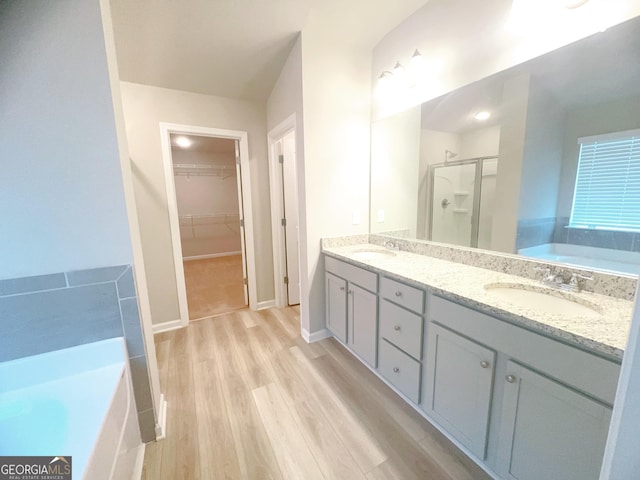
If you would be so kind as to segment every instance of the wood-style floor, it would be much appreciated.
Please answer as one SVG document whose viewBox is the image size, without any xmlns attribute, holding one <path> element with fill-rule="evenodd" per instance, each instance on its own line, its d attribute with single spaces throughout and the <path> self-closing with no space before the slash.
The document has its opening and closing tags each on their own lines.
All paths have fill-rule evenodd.
<svg viewBox="0 0 640 480">
<path fill-rule="evenodd" d="M 241 255 L 226 256 L 185 261 L 184 265 L 185 279 L 190 320 L 200 319 L 245 308 L 242 263 Z"/>
<path fill-rule="evenodd" d="M 160 334 L 155 337 L 162 389 L 168 401 L 167 437 L 162 441 L 147 445 L 142 479 L 150 480 L 274 479 L 405 480 L 473 480 L 490 478 L 332 338 L 308 345 L 299 336 L 299 308 L 290 307 L 253 312 L 244 310 L 192 323 L 186 328 Z"/>
</svg>

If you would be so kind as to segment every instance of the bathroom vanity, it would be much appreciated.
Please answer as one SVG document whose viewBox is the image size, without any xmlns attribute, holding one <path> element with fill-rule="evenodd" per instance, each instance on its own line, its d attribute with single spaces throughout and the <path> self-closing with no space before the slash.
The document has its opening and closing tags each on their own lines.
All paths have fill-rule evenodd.
<svg viewBox="0 0 640 480">
<path fill-rule="evenodd" d="M 339 245 L 324 244 L 327 327 L 348 349 L 479 464 L 497 478 L 526 480 L 553 479 L 598 479 L 622 357 L 631 317 L 632 301 L 595 293 L 561 293 L 541 288 L 538 280 L 369 244 Z M 539 292 L 530 298 L 502 294 L 501 289 Z M 545 294 L 556 298 L 546 307 Z"/>
</svg>

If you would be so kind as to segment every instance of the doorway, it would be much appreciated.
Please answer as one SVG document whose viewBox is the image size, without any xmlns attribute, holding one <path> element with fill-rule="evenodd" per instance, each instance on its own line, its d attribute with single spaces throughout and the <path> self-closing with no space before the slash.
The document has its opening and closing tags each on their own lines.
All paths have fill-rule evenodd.
<svg viewBox="0 0 640 480">
<path fill-rule="evenodd" d="M 276 306 L 280 307 L 300 304 L 299 225 L 296 147 L 296 139 L 295 116 L 291 116 L 269 133 L 270 182 L 271 194 L 272 224 L 272 231 L 274 250 L 274 273 L 276 300 Z"/>
<path fill-rule="evenodd" d="M 189 322 L 248 307 L 254 308 L 256 300 L 251 206 L 248 161 L 247 134 L 243 132 L 188 126 L 161 124 L 163 151 L 178 293 L 182 326 Z"/>
</svg>

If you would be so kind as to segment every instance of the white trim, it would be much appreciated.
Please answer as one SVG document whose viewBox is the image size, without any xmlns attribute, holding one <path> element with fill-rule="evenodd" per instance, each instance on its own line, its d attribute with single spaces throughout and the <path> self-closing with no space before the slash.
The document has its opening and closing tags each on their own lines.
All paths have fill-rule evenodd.
<svg viewBox="0 0 640 480">
<path fill-rule="evenodd" d="M 153 335 L 165 332 L 178 329 L 186 327 L 185 326 L 180 318 L 172 321 L 164 322 L 156 324 L 153 324 Z"/>
<path fill-rule="evenodd" d="M 142 443 L 137 449 L 136 460 L 131 478 L 134 480 L 138 480 L 142 478 L 143 469 L 144 465 L 144 459 L 146 448 L 146 444 Z"/>
<path fill-rule="evenodd" d="M 287 134 L 296 129 L 296 115 L 294 113 L 281 122 L 268 133 L 269 178 L 270 186 L 271 214 L 273 254 L 275 297 L 276 307 L 283 307 L 287 305 L 287 293 L 286 286 L 284 282 L 285 262 L 285 256 L 284 237 L 281 224 L 281 220 L 284 216 L 281 192 L 283 188 L 281 175 L 279 175 L 279 168 L 278 155 L 275 150 L 276 144 L 281 139 Z"/>
<path fill-rule="evenodd" d="M 276 300 L 270 300 L 266 301 L 258 302 L 256 310 L 261 310 L 276 307 Z"/>
<path fill-rule="evenodd" d="M 324 329 L 310 333 L 305 329 L 301 327 L 301 335 L 304 340 L 308 343 L 312 343 L 328 338 L 332 337 L 333 335 L 328 329 Z"/>
<path fill-rule="evenodd" d="M 239 255 L 243 252 L 239 251 L 236 251 L 232 252 L 226 252 L 213 254 L 199 255 L 195 256 L 183 257 L 183 261 L 188 261 L 204 259 L 223 257 L 230 256 Z"/>
<path fill-rule="evenodd" d="M 152 319 L 148 288 L 144 263 L 144 258 L 133 179 L 132 166 L 128 144 L 118 72 L 116 53 L 110 5 L 109 0 L 100 0 L 100 5 L 108 73 L 114 117 L 115 128 L 118 145 L 118 151 L 122 175 L 122 181 L 132 249 L 134 272 L 134 281 L 137 293 L 137 301 L 139 310 L 141 327 L 148 369 L 154 417 L 158 416 L 159 403 L 161 396 L 161 388 L 152 325 Z"/>
<path fill-rule="evenodd" d="M 160 406 L 158 420 L 155 427 L 156 441 L 162 440 L 166 437 L 167 425 L 167 404 L 166 397 L 162 393 L 160 400 Z"/>
<path fill-rule="evenodd" d="M 241 183 L 242 187 L 244 229 L 245 235 L 246 254 L 249 300 L 249 309 L 256 310 L 257 304 L 254 239 L 248 143 L 248 135 L 246 131 L 242 131 L 175 124 L 160 122 L 162 151 L 173 251 L 181 326 L 188 326 L 189 318 L 179 224 L 171 151 L 170 134 L 174 133 L 186 135 L 195 135 L 234 139 L 239 142 L 240 152 Z"/>
</svg>

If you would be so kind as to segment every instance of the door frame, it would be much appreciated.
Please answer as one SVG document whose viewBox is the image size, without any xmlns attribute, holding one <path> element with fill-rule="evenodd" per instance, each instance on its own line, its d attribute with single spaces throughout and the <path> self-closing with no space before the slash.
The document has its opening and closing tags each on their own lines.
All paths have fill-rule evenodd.
<svg viewBox="0 0 640 480">
<path fill-rule="evenodd" d="M 286 265 L 285 239 L 281 222 L 284 217 L 284 207 L 281 194 L 283 187 L 282 178 L 278 171 L 279 167 L 278 156 L 276 149 L 276 143 L 289 133 L 296 131 L 296 115 L 292 114 L 268 132 L 268 147 L 271 217 L 273 254 L 275 298 L 276 307 L 283 307 L 288 305 L 287 289 L 284 280 Z M 296 167 L 296 177 L 300 170 Z M 298 146 L 296 140 L 295 147 L 297 152 Z"/>
<path fill-rule="evenodd" d="M 160 126 L 162 153 L 172 243 L 180 316 L 180 326 L 187 326 L 189 322 L 188 308 L 181 242 L 180 235 L 178 211 L 172 160 L 170 134 L 206 136 L 237 140 L 239 145 L 243 207 L 242 216 L 244 221 L 245 259 L 247 267 L 247 284 L 249 296 L 249 307 L 252 311 L 257 309 L 257 303 L 253 225 L 253 217 L 251 197 L 250 169 L 248 149 L 248 135 L 246 131 L 231 130 L 161 122 Z"/>
</svg>

